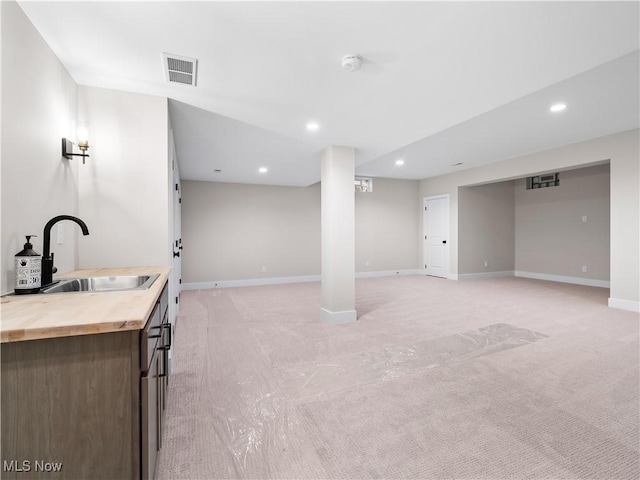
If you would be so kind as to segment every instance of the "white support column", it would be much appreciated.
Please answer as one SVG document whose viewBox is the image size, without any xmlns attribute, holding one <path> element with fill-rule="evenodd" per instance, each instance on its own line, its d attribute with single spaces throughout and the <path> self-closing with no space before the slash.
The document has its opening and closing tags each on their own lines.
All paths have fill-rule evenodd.
<svg viewBox="0 0 640 480">
<path fill-rule="evenodd" d="M 355 164 L 355 150 L 351 147 L 330 146 L 323 152 L 321 167 L 321 250 L 322 254 L 321 263 L 322 302 L 321 317 L 331 323 L 345 323 L 355 321 L 357 317 L 355 306 L 355 191 L 354 186 Z"/>
</svg>

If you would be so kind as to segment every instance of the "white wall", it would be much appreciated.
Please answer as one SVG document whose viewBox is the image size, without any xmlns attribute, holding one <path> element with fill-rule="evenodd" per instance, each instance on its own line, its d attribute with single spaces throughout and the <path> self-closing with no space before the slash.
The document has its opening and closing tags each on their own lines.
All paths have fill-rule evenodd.
<svg viewBox="0 0 640 480">
<path fill-rule="evenodd" d="M 369 193 L 356 193 L 355 202 L 356 272 L 403 270 L 412 270 L 420 268 L 420 257 L 419 248 L 421 247 L 419 226 L 414 212 L 421 202 L 418 196 L 419 181 L 376 178 L 373 181 L 373 191 Z"/>
<path fill-rule="evenodd" d="M 560 185 L 555 187 L 527 190 L 525 179 L 515 181 L 515 265 L 517 272 L 538 273 L 572 278 L 581 281 L 585 279 L 608 281 L 610 272 L 610 171 L 609 164 L 560 172 Z M 582 272 L 582 266 L 587 266 L 587 272 Z M 588 221 L 581 221 L 584 215 Z"/>
<path fill-rule="evenodd" d="M 182 187 L 183 283 L 313 275 L 320 274 L 320 183 L 304 188 L 190 181 L 182 180 Z"/>
<path fill-rule="evenodd" d="M 169 210 L 171 181 L 169 177 L 167 99 L 82 86 L 79 88 L 15 2 L 2 2 L 2 28 L 2 258 L 0 291 L 12 291 L 14 278 L 13 255 L 22 249 L 25 234 L 38 234 L 33 240 L 35 250 L 42 252 L 42 233 L 45 223 L 55 215 L 66 214 L 79 216 L 87 223 L 91 235 L 84 237 L 72 222 L 61 222 L 64 232 L 64 243 L 59 245 L 54 237 L 51 244 L 60 274 L 79 268 L 170 264 Z M 61 157 L 61 137 L 72 136 L 72 122 L 79 118 L 88 120 L 90 132 L 90 157 L 83 166 L 81 159 L 68 160 Z"/>
<path fill-rule="evenodd" d="M 299 276 L 320 275 L 320 183 L 305 188 L 187 181 L 183 180 L 182 227 L 184 249 L 183 254 L 183 283 L 195 283 Z M 356 261 L 356 272 L 374 272 L 419 268 L 419 227 L 414 213 L 418 202 L 418 182 L 376 178 L 373 193 L 355 193 Z M 268 267 L 266 272 L 261 271 L 262 266 Z"/>
<path fill-rule="evenodd" d="M 78 90 L 78 105 L 79 117 L 87 120 L 90 130 L 91 157 L 80 169 L 80 216 L 88 225 L 92 235 L 81 238 L 79 261 L 82 268 L 135 266 L 170 265 L 169 193 L 168 116 L 167 98 L 129 93 L 93 87 L 80 86 Z"/>
<path fill-rule="evenodd" d="M 497 272 L 513 272 L 515 265 L 515 216 L 514 187 L 511 181 L 473 187 L 463 187 L 458 189 L 458 203 L 459 207 L 458 222 L 459 243 L 458 241 L 459 266 L 458 275 Z M 489 264 L 484 267 L 485 261 Z"/>
<path fill-rule="evenodd" d="M 610 167 L 611 183 L 611 212 L 610 219 L 611 237 L 610 274 L 611 282 L 610 305 L 639 311 L 640 298 L 640 254 L 639 250 L 640 240 L 640 192 L 639 129 L 621 138 L 616 146 L 621 154 L 613 154 Z"/>
<path fill-rule="evenodd" d="M 45 223 L 54 216 L 61 214 L 78 215 L 78 160 L 66 160 L 61 157 L 61 137 L 70 134 L 71 121 L 76 118 L 76 84 L 15 2 L 3 1 L 0 5 L 2 18 L 1 31 L 2 48 L 1 165 L 1 241 L 0 292 L 13 291 L 14 271 L 13 257 L 22 247 L 26 233 L 38 235 L 32 242 L 36 250 L 42 253 L 42 236 Z M 70 271 L 76 267 L 76 243 L 79 231 L 76 225 L 69 222 L 61 222 L 65 233 L 64 244 L 58 245 L 54 238 L 51 244 L 60 273 Z"/>
<path fill-rule="evenodd" d="M 610 267 L 611 299 L 615 299 L 626 308 L 637 308 L 640 304 L 640 263 L 639 259 L 640 229 L 640 210 L 638 189 L 640 183 L 638 161 L 640 155 L 639 140 L 639 130 L 636 129 L 509 160 L 423 180 L 420 185 L 420 197 L 445 193 L 449 193 L 451 201 L 451 229 L 450 272 L 458 272 L 458 187 L 509 180 L 549 172 L 559 171 L 603 163 L 609 158 L 611 169 L 611 263 Z M 422 222 L 421 211 L 418 218 Z"/>
</svg>

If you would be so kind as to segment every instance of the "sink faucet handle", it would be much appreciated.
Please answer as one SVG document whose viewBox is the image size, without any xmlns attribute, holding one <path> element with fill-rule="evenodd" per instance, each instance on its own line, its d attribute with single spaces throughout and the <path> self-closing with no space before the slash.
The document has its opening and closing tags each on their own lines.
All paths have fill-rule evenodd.
<svg viewBox="0 0 640 480">
<path fill-rule="evenodd" d="M 53 265 L 54 259 L 54 252 L 51 252 L 50 256 L 51 260 L 51 264 Z M 58 269 L 54 266 L 52 266 L 52 273 L 56 273 Z"/>
</svg>

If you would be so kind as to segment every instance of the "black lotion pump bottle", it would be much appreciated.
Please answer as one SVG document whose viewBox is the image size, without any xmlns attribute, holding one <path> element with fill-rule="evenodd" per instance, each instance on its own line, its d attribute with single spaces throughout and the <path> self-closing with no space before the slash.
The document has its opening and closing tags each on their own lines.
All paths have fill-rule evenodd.
<svg viewBox="0 0 640 480">
<path fill-rule="evenodd" d="M 15 286 L 14 290 L 15 294 L 32 294 L 40 292 L 41 282 L 41 274 L 42 258 L 40 254 L 33 249 L 33 245 L 30 242 L 30 238 L 36 235 L 27 235 L 23 250 L 19 252 L 15 255 Z"/>
</svg>

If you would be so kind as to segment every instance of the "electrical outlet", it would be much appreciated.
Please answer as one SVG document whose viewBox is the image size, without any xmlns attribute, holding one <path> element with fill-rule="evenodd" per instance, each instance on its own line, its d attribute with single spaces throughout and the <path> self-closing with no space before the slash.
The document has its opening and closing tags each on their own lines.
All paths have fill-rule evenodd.
<svg viewBox="0 0 640 480">
<path fill-rule="evenodd" d="M 585 273 L 589 270 L 588 269 L 586 265 L 583 265 L 581 268 L 582 272 Z"/>
<path fill-rule="evenodd" d="M 370 266 L 370 264 L 369 260 L 366 260 L 365 262 L 365 266 L 368 267 Z"/>
<path fill-rule="evenodd" d="M 487 268 L 488 268 L 489 264 L 489 263 L 486 259 L 484 262 L 484 267 Z"/>
<path fill-rule="evenodd" d="M 583 221 L 581 222 L 587 222 L 587 216 L 585 215 L 583 215 L 581 220 Z"/>
<path fill-rule="evenodd" d="M 267 267 L 263 265 L 261 268 L 261 272 L 264 273 L 268 272 L 267 271 Z"/>
<path fill-rule="evenodd" d="M 64 240 L 64 227 L 62 223 L 59 223 L 57 226 L 57 244 L 59 245 L 63 244 Z"/>
</svg>

